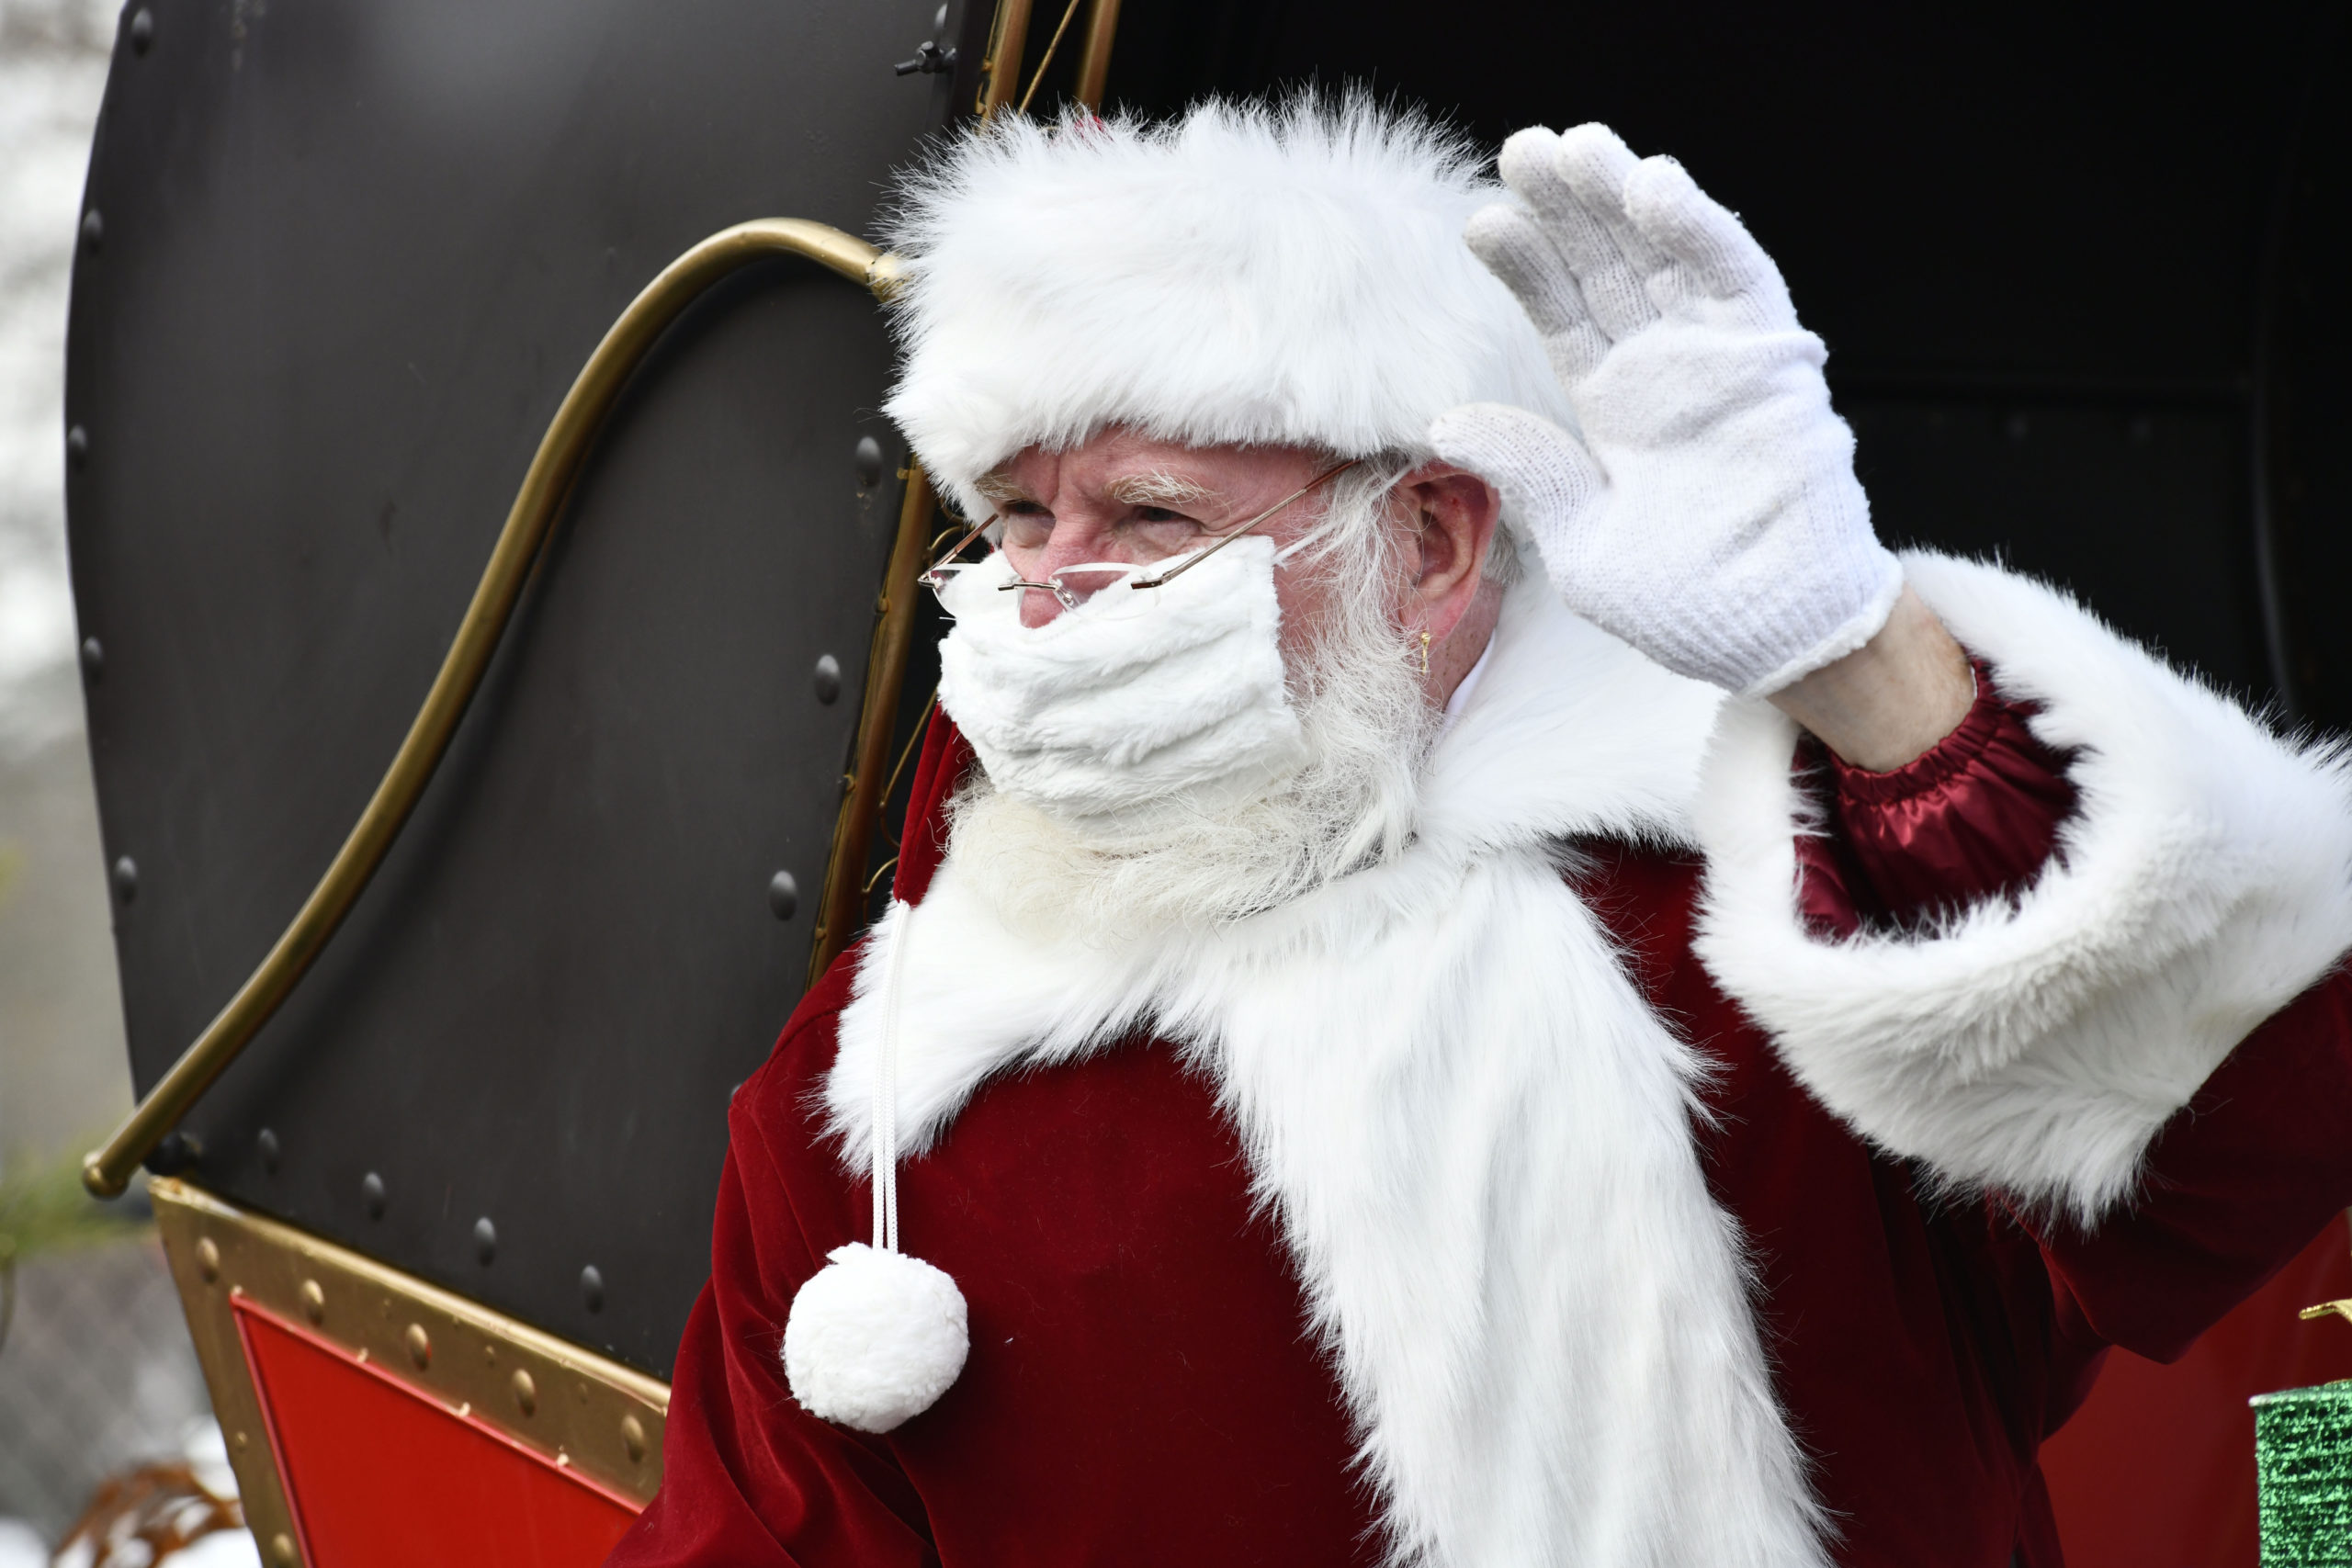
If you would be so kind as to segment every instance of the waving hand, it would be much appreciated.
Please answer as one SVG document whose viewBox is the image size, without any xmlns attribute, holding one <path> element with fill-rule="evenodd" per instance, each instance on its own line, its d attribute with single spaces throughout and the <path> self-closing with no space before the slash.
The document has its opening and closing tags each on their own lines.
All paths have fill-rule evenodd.
<svg viewBox="0 0 2352 1568">
<path fill-rule="evenodd" d="M 1885 622 L 1903 586 L 1899 563 L 1877 542 L 1852 465 L 1852 434 L 1829 406 L 1821 340 L 1800 327 L 1779 270 L 1733 214 L 1706 196 L 1671 158 L 1637 159 L 1607 127 L 1588 124 L 1561 135 L 1531 128 L 1505 143 L 1500 173 L 1518 201 L 1489 206 L 1473 217 L 1466 237 L 1474 251 L 1517 295 L 1544 338 L 1581 427 L 1581 438 L 1522 409 L 1468 404 L 1440 416 L 1430 434 L 1438 455 L 1494 482 L 1540 550 L 1551 579 L 1572 608 L 1675 671 L 1739 692 L 1769 694 L 1862 646 Z"/>
</svg>

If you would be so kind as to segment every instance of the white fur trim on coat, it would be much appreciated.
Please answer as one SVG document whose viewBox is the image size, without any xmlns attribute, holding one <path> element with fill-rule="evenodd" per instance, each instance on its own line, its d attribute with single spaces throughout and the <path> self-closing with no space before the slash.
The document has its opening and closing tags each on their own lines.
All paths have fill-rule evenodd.
<svg viewBox="0 0 2352 1568">
<path fill-rule="evenodd" d="M 900 1123 L 919 1147 L 991 1073 L 1080 1058 L 1137 1027 L 1181 1043 L 1216 1089 L 1292 1251 L 1311 1314 L 1355 1418 L 1366 1475 L 1379 1492 L 1394 1560 L 1440 1568 L 1820 1568 L 1819 1517 L 1774 1398 L 1751 1311 L 1736 1226 L 1710 1197 L 1692 1136 L 1694 1056 L 1645 1003 L 1600 925 L 1559 873 L 1557 839 L 1580 832 L 1688 842 L 1684 812 L 1719 694 L 1661 670 L 1566 612 L 1534 578 L 1514 589 L 1487 674 L 1431 759 L 1416 840 L 1399 855 L 1265 914 L 1208 930 L 1037 941 L 1009 932 L 951 852 L 910 928 L 896 913 L 876 929 L 841 1030 L 826 1104 L 852 1163 L 865 1148 L 882 975 L 897 942 L 910 940 L 899 1016 Z"/>
<path fill-rule="evenodd" d="M 1354 97 L 1334 105 L 1304 96 L 1276 108 L 1204 102 L 1168 125 L 1080 118 L 1046 126 L 1012 115 L 945 146 L 936 163 L 909 180 L 889 239 L 910 268 L 892 310 L 906 360 L 887 407 L 936 481 L 977 518 L 989 511 L 971 483 L 1025 446 L 1065 446 L 1120 423 L 1186 445 L 1282 442 L 1356 457 L 1388 451 L 1424 453 L 1430 422 L 1456 403 L 1513 402 L 1574 428 L 1539 336 L 1512 295 L 1472 254 L 1461 237 L 1474 209 L 1504 197 L 1465 143 L 1422 120 Z"/>
<path fill-rule="evenodd" d="M 1793 836 L 1813 829 L 1791 772 L 1795 725 L 1762 701 L 1727 703 L 1702 783 L 1697 825 L 1710 864 L 1698 952 L 1719 983 L 1761 1023 L 1804 1086 L 1871 1140 L 1959 1185 L 1993 1188 L 2087 1223 L 2129 1196 L 2152 1138 L 2254 1027 L 2327 973 L 2352 943 L 2352 793 L 2337 750 L 2284 741 L 2236 705 L 2116 635 L 2064 593 L 1984 565 L 1921 553 L 1905 558 L 1909 581 L 1963 645 L 1989 662 L 2002 694 L 2042 705 L 2030 728 L 2046 745 L 2071 751 L 2079 810 L 2062 830 L 2057 858 L 2015 906 L 1999 899 L 1959 912 L 1923 935 L 1866 934 L 1832 943 L 1809 935 L 1798 915 Z"/>
</svg>

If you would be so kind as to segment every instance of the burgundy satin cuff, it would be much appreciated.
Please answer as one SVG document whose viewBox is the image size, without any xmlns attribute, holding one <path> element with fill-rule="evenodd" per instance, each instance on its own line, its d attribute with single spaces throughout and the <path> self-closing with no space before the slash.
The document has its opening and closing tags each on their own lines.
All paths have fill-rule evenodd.
<svg viewBox="0 0 2352 1568">
<path fill-rule="evenodd" d="M 2053 853 L 2057 832 L 2076 804 L 2064 758 L 2034 739 L 2025 724 L 2031 707 L 2010 703 L 1997 694 L 1988 669 L 1979 662 L 1976 701 L 1955 731 L 1903 768 L 1877 773 L 1849 765 L 1807 736 L 1796 756 L 1825 808 L 1826 834 L 1799 840 L 1803 913 L 1823 935 L 1844 935 L 1874 924 L 1914 930 L 1937 915 L 1998 897 L 2014 897 L 2030 886 Z"/>
</svg>

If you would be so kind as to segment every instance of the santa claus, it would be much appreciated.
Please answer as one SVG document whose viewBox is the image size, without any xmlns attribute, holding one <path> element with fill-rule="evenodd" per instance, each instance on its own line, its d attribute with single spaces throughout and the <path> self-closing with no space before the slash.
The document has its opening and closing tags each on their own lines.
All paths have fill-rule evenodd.
<svg viewBox="0 0 2352 1568">
<path fill-rule="evenodd" d="M 2108 1346 L 2175 1354 L 2352 1198 L 2352 797 L 2337 755 L 2287 739 L 2047 587 L 1984 564 L 1883 547 L 1821 373 L 1825 354 L 1758 243 L 1670 158 L 1638 158 L 1602 126 L 1513 136 L 1495 186 L 1454 138 L 1371 106 L 1201 107 L 1170 125 L 1001 122 L 943 152 L 901 205 L 903 371 L 888 408 L 940 487 L 986 529 L 929 578 L 953 618 L 890 912 L 808 995 L 733 1107 L 709 1283 L 679 1350 L 662 1490 L 615 1564 L 891 1564 L 1971 1565 L 2059 1561 L 2036 1449 L 2084 1394 Z"/>
</svg>

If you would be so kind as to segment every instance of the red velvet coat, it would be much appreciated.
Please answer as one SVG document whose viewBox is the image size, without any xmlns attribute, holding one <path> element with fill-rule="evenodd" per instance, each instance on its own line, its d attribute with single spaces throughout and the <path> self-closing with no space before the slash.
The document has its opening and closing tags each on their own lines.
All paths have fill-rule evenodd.
<svg viewBox="0 0 2352 1568">
<path fill-rule="evenodd" d="M 832 1428 L 794 1404 L 777 1353 L 790 1302 L 832 1247 L 866 1235 L 866 1185 L 844 1179 L 819 1104 L 853 970 L 845 957 L 802 1002 L 765 1066 L 738 1091 L 714 1232 L 713 1273 L 679 1351 L 662 1493 L 610 1561 L 617 1568 L 685 1565 L 1338 1564 L 1378 1560 L 1373 1501 L 1351 1474 L 1349 1420 L 1324 1358 L 1304 1336 L 1300 1287 L 1211 1091 L 1165 1043 L 1140 1040 L 1080 1063 L 994 1079 L 900 1183 L 905 1225 L 968 1299 L 973 1348 L 964 1374 L 933 1409 L 883 1438 Z M 1576 875 L 1649 999 L 1721 1068 L 1707 1093 L 1721 1115 L 1701 1139 L 1713 1193 L 1741 1224 L 1760 1271 L 1758 1307 L 1781 1401 L 1839 1529 L 1834 1558 L 1855 1568 L 2057 1563 L 2058 1549 L 2035 1451 L 2083 1397 L 2109 1344 L 2165 1359 L 2296 1253 L 2352 1196 L 2352 982 L 2335 975 L 2246 1039 L 2156 1141 L 2143 1201 L 2087 1235 L 1980 1199 L 1937 1201 L 1910 1166 L 1874 1151 L 1808 1094 L 1692 955 L 1696 860 L 1596 841 Z M 2072 798 L 2059 767 L 1989 684 L 1962 728 L 1903 771 L 1866 775 L 1818 758 L 1833 831 L 1804 845 L 1807 915 L 1828 932 L 1918 916 L 2030 883 Z M 941 853 L 942 805 L 970 753 L 944 720 L 926 739 L 899 884 L 918 900 Z"/>
</svg>

